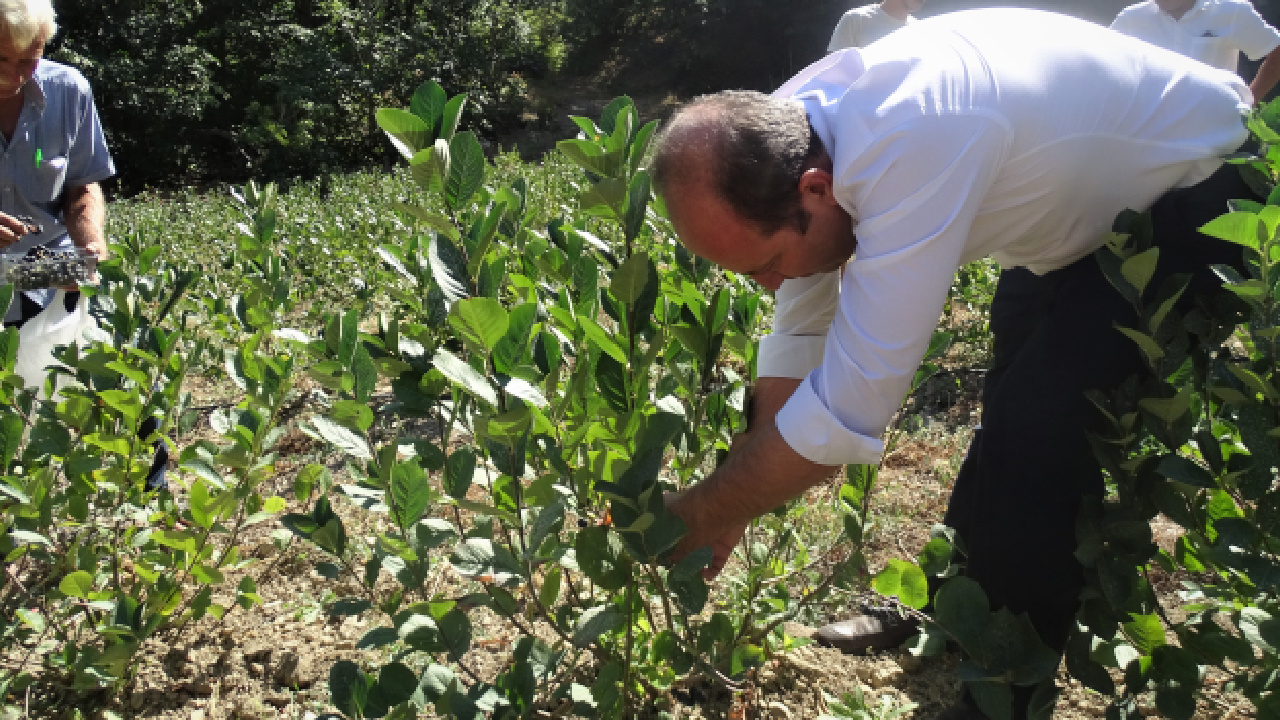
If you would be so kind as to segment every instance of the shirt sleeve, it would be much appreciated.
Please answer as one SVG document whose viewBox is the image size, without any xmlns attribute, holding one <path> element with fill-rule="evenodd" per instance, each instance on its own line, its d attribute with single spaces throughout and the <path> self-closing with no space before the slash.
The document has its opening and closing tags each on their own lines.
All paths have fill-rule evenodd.
<svg viewBox="0 0 1280 720">
<path fill-rule="evenodd" d="M 856 13 L 845 13 L 838 22 L 828 46 L 827 53 L 858 46 L 856 34 L 859 17 Z"/>
<path fill-rule="evenodd" d="M 1236 9 L 1232 19 L 1231 39 L 1247 57 L 1255 61 L 1262 59 L 1280 45 L 1280 33 L 1263 19 L 1250 2 L 1240 2 L 1233 5 Z"/>
<path fill-rule="evenodd" d="M 73 105 L 76 113 L 76 129 L 68 151 L 66 182 L 66 187 L 81 187 L 110 178 L 115 174 L 114 164 L 107 147 L 104 134 L 90 89 L 86 81 L 77 102 Z"/>
<path fill-rule="evenodd" d="M 1124 34 L 1132 36 L 1137 36 L 1140 34 L 1135 31 L 1133 19 L 1133 14 L 1125 10 L 1121 10 L 1117 15 L 1110 25 L 1111 29 Z"/>
<path fill-rule="evenodd" d="M 859 153 L 849 169 L 837 170 L 838 196 L 846 193 L 858 212 L 856 256 L 845 268 L 836 309 L 824 346 L 821 364 L 807 376 L 776 417 L 777 428 L 790 446 L 805 458 L 823 465 L 878 462 L 883 450 L 881 436 L 900 405 L 931 338 L 964 252 L 973 220 L 1007 152 L 1009 133 L 1002 121 L 979 115 L 919 118 L 904 125 Z"/>
<path fill-rule="evenodd" d="M 839 272 L 832 272 L 784 281 L 775 294 L 774 320 L 771 333 L 761 339 L 757 364 L 757 377 L 803 378 L 821 363 L 828 330 L 835 313 L 839 290 Z"/>
</svg>

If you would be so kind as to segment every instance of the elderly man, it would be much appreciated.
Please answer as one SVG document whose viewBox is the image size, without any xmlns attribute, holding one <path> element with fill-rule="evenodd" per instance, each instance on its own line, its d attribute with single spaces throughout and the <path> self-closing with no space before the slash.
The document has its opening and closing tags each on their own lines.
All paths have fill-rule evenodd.
<svg viewBox="0 0 1280 720">
<path fill-rule="evenodd" d="M 1280 32 L 1265 21 L 1248 0 L 1147 0 L 1122 9 L 1113 22 L 1110 28 L 1153 44 L 1185 55 L 1219 68 L 1236 73 L 1241 52 L 1253 60 L 1265 59 L 1250 86 L 1255 99 L 1263 99 L 1280 79 Z"/>
<path fill-rule="evenodd" d="M 1241 117 L 1253 100 L 1240 78 L 1086 22 L 1032 10 L 986 8 L 922 20 L 865 48 L 828 55 L 770 95 L 730 91 L 697 100 L 670 120 L 656 144 L 653 173 L 677 234 L 689 250 L 777 291 L 773 333 L 761 341 L 754 418 L 719 471 L 667 501 L 690 529 L 675 555 L 711 545 L 718 572 L 749 521 L 822 482 L 842 464 L 879 462 L 884 433 L 929 342 L 958 266 L 990 254 L 1004 267 L 991 311 L 995 356 L 985 382 L 983 420 L 956 481 L 945 522 L 958 530 L 967 550 L 967 574 L 982 584 L 994 606 L 1028 613 L 1045 643 L 1062 651 L 1084 580 L 1075 552 L 1074 525 L 1082 496 L 1104 494 L 1103 479 L 1085 435 L 1092 413 L 1084 391 L 1109 388 L 1144 367 L 1136 348 L 1115 326 L 1136 324 L 1127 302 L 1110 286 L 1091 254 L 1103 244 L 1119 211 L 1151 208 L 1162 253 L 1153 286 L 1172 273 L 1194 273 L 1198 292 L 1215 288 L 1209 265 L 1242 262 L 1238 248 L 1200 236 L 1194 228 L 1226 211 L 1229 198 L 1252 196 L 1235 171 L 1219 160 L 1247 139 Z M 881 647 L 894 634 L 872 623 L 851 623 L 842 647 Z M 977 709 L 962 705 L 959 716 L 976 716 Z"/>
<path fill-rule="evenodd" d="M 864 47 L 886 35 L 915 21 L 911 14 L 918 12 L 924 4 L 924 0 L 883 0 L 882 2 L 854 8 L 846 12 L 838 22 L 828 46 L 828 52 L 835 52 L 843 49 Z"/>
<path fill-rule="evenodd" d="M 82 247 L 105 259 L 108 248 L 104 236 L 105 207 L 99 182 L 115 174 L 87 80 L 76 70 L 42 58 L 44 46 L 56 32 L 55 15 L 49 0 L 0 0 L 0 138 L 3 150 L 0 160 L 0 250 L 28 250 L 40 246 L 55 248 Z M 53 297 L 52 289 L 19 293 L 5 318 L 6 325 L 20 325 L 36 315 Z"/>
</svg>

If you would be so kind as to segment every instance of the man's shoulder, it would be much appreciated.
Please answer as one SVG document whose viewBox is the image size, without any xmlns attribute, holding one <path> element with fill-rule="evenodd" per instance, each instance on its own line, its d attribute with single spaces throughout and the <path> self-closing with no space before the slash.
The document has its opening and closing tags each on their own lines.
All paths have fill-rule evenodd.
<svg viewBox="0 0 1280 720">
<path fill-rule="evenodd" d="M 61 88 L 84 94 L 90 94 L 91 90 L 89 82 L 80 71 L 70 66 L 48 59 L 42 59 L 37 66 L 35 76 L 43 89 L 47 92 L 53 88 Z"/>
<path fill-rule="evenodd" d="M 879 3 L 873 3 L 850 9 L 843 14 L 843 19 L 863 19 L 870 18 L 876 15 L 880 8 Z"/>
<path fill-rule="evenodd" d="M 1153 0 L 1145 0 L 1141 2 L 1124 7 L 1117 15 L 1117 19 L 1131 19 L 1151 16 L 1155 16 L 1162 11 Z"/>
<path fill-rule="evenodd" d="M 1200 0 L 1205 11 L 1219 13 L 1240 13 L 1257 14 L 1257 10 L 1250 0 Z"/>
</svg>

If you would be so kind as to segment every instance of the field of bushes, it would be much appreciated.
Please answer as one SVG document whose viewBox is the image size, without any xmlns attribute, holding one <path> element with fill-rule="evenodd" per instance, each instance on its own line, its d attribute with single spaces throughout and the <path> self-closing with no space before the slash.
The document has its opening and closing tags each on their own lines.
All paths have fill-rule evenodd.
<svg viewBox="0 0 1280 720">
<path fill-rule="evenodd" d="M 0 333 L 0 440 L 5 460 L 0 499 L 6 579 L 0 594 L 0 712 L 6 717 L 654 717 L 930 717 L 955 699 L 963 681 L 992 718 L 1010 718 L 1013 687 L 1035 687 L 1033 715 L 1215 717 L 1276 712 L 1280 638 L 1277 602 L 1276 345 L 1280 211 L 1274 156 L 1234 159 L 1270 204 L 1242 201 L 1205 231 L 1248 248 L 1250 277 L 1222 271 L 1232 301 L 1173 311 L 1180 286 L 1146 287 L 1159 250 L 1138 215 L 1098 253 L 1110 280 L 1134 305 L 1140 326 L 1124 329 L 1150 361 L 1152 374 L 1094 402 L 1111 424 L 1096 442 L 1113 491 L 1080 518 L 1081 553 L 1092 584 L 1062 668 L 1021 618 L 996 607 L 963 574 L 962 538 L 935 524 L 980 409 L 978 388 L 990 351 L 986 320 L 997 270 L 990 262 L 963 267 L 880 467 L 846 467 L 826 486 L 755 521 L 722 576 L 705 581 L 706 549 L 671 565 L 666 556 L 685 530 L 662 497 L 707 476 L 745 428 L 758 337 L 768 329 L 771 298 L 752 283 L 689 255 L 674 239 L 644 165 L 654 128 L 625 96 L 574 122 L 578 132 L 536 165 L 507 154 L 489 158 L 466 120 L 468 99 L 429 81 L 373 118 L 399 160 L 394 168 L 192 192 L 153 192 L 111 204 L 109 231 L 113 252 L 90 302 L 98 327 L 58 353 L 43 388 L 27 388 L 13 371 L 19 333 Z M 868 659 L 809 646 L 812 628 L 862 602 L 887 603 L 928 620 L 911 647 Z M 145 487 L 156 442 L 171 447 L 167 489 Z M 1251 120 L 1264 150 L 1280 140 L 1280 107 Z M 927 575 L 945 580 L 925 617 Z"/>
</svg>

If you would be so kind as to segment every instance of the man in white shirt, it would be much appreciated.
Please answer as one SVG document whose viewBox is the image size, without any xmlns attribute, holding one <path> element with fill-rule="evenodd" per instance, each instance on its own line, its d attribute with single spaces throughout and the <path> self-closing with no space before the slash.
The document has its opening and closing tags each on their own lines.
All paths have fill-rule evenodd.
<svg viewBox="0 0 1280 720">
<path fill-rule="evenodd" d="M 1122 10 L 1111 24 L 1112 29 L 1222 69 L 1237 73 L 1240 53 L 1255 61 L 1265 58 L 1250 87 L 1255 99 L 1262 100 L 1280 79 L 1280 32 L 1264 20 L 1248 0 L 1146 0 Z"/>
<path fill-rule="evenodd" d="M 918 12 L 926 0 L 884 0 L 880 3 L 861 6 L 847 11 L 838 22 L 826 51 L 835 52 L 843 49 L 864 47 L 886 35 L 915 21 L 911 14 Z"/>
<path fill-rule="evenodd" d="M 884 429 L 898 408 L 933 332 L 958 267 L 990 254 L 1005 268 L 991 309 L 995 357 L 985 383 L 983 419 L 955 485 L 946 519 L 968 547 L 966 573 L 984 586 L 993 606 L 1028 613 L 1045 643 L 1062 651 L 1084 582 L 1073 532 L 1081 497 L 1105 493 L 1084 429 L 1095 416 L 1083 392 L 1112 387 L 1144 367 L 1135 345 L 1114 327 L 1137 324 L 1126 301 L 1109 285 L 1093 257 L 1122 209 L 1152 209 L 1162 251 L 1156 281 L 1174 272 L 1196 273 L 1196 289 L 1214 289 L 1211 263 L 1240 264 L 1240 249 L 1199 235 L 1194 228 L 1227 210 L 1227 198 L 1251 196 L 1236 171 L 1219 160 L 1247 139 L 1241 118 L 1253 101 L 1239 77 L 1080 20 L 1031 10 L 986 8 L 925 19 L 862 50 L 836 52 L 808 67 L 771 96 L 733 91 L 700 99 L 675 115 L 657 140 L 652 171 L 680 240 L 693 252 L 777 291 L 773 333 L 761 341 L 752 425 L 714 474 L 668 501 L 690 530 L 675 555 L 711 545 L 718 573 L 749 521 L 826 480 L 841 464 L 879 462 Z"/>
</svg>

